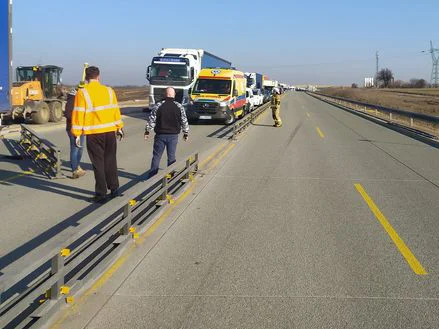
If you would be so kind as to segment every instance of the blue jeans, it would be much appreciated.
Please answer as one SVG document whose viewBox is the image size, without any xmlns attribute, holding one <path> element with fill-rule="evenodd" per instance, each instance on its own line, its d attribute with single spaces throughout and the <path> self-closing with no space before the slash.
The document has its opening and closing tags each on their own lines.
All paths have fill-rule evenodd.
<svg viewBox="0 0 439 329">
<path fill-rule="evenodd" d="M 176 152 L 178 140 L 178 134 L 156 134 L 155 136 L 153 150 L 153 157 L 151 163 L 151 168 L 149 174 L 150 178 L 158 173 L 160 161 L 165 148 L 166 146 L 167 154 L 167 165 L 169 166 L 176 162 Z"/>
<path fill-rule="evenodd" d="M 72 171 L 75 171 L 78 167 L 79 166 L 85 144 L 85 136 L 83 135 L 80 136 L 80 143 L 82 147 L 78 148 L 76 145 L 75 140 L 76 139 L 74 135 L 69 131 L 67 131 L 70 141 L 70 162 Z"/>
</svg>

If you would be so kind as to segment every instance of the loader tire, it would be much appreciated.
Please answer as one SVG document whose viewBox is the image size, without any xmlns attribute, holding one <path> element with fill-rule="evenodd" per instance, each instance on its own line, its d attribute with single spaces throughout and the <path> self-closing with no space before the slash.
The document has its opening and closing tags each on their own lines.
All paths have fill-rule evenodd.
<svg viewBox="0 0 439 329">
<path fill-rule="evenodd" d="M 31 119 L 33 123 L 38 124 L 43 124 L 48 122 L 50 118 L 50 110 L 48 104 L 44 102 L 40 102 L 35 105 L 35 109 L 33 111 L 31 115 Z"/>
<path fill-rule="evenodd" d="M 48 104 L 50 110 L 49 117 L 49 121 L 52 122 L 58 122 L 62 120 L 63 116 L 62 104 L 61 103 L 57 101 L 53 101 Z"/>
</svg>

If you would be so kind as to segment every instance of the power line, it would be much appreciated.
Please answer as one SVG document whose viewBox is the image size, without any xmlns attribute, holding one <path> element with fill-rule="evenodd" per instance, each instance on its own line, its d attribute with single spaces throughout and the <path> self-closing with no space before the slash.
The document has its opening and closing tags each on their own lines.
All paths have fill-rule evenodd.
<svg viewBox="0 0 439 329">
<path fill-rule="evenodd" d="M 269 69 L 279 69 L 286 68 L 305 67 L 311 66 L 332 65 L 336 65 L 352 63 L 361 62 L 369 62 L 373 59 L 369 58 L 357 59 L 347 60 L 332 62 L 309 63 L 295 64 L 290 64 L 268 65 L 251 65 L 241 64 L 238 66 L 244 66 L 248 68 Z M 421 52 L 415 52 L 411 53 L 407 53 L 406 55 L 398 55 L 387 57 L 383 57 L 387 60 L 390 59 L 405 58 L 417 56 L 426 56 Z"/>
</svg>

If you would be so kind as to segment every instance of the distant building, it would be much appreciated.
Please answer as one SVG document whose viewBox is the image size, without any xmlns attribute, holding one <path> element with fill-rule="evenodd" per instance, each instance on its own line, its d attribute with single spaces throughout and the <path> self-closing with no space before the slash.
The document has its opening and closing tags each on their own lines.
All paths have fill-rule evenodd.
<svg viewBox="0 0 439 329">
<path fill-rule="evenodd" d="M 373 77 L 371 78 L 365 78 L 364 81 L 364 86 L 365 88 L 369 88 L 374 87 L 374 79 Z"/>
</svg>

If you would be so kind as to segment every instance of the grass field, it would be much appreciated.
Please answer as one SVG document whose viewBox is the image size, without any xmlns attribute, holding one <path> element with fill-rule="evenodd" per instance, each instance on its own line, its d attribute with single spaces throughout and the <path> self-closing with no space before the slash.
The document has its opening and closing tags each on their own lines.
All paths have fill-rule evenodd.
<svg viewBox="0 0 439 329">
<path fill-rule="evenodd" d="M 344 88 L 334 87 L 332 88 L 326 88 L 318 90 L 322 93 L 331 96 L 341 97 L 367 103 L 398 109 L 433 115 L 439 115 L 439 88 L 431 89 L 377 89 L 355 88 Z"/>
<path fill-rule="evenodd" d="M 144 101 L 148 100 L 149 91 L 148 87 L 144 86 L 139 87 L 135 86 L 136 87 L 113 87 L 116 93 L 118 101 L 120 102 L 131 101 Z"/>
</svg>

